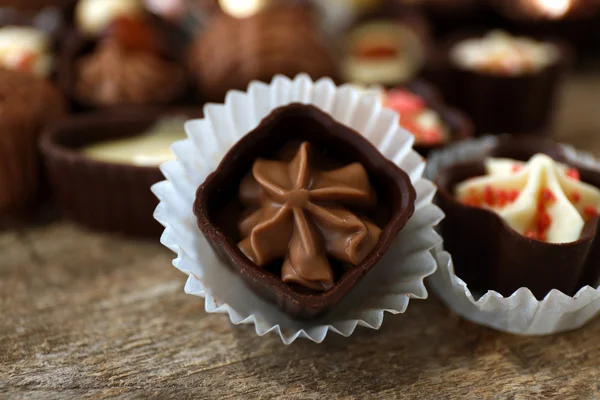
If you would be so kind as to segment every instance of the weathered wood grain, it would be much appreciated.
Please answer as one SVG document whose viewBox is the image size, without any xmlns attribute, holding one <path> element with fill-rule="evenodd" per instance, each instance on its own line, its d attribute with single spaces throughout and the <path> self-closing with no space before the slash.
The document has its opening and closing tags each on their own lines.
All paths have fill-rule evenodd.
<svg viewBox="0 0 600 400">
<path fill-rule="evenodd" d="M 303 340 L 284 347 L 275 335 L 257 338 L 251 326 L 233 327 L 225 316 L 204 314 L 202 299 L 183 294 L 184 276 L 171 266 L 172 254 L 157 243 L 136 241 L 90 233 L 67 222 L 57 220 L 0 232 L 0 398 L 172 398 L 176 399 L 233 398 L 436 398 L 503 399 L 600 398 L 600 318 L 576 332 L 540 338 L 512 336 L 474 325 L 453 315 L 436 299 L 412 302 L 405 315 L 388 316 L 381 331 L 360 329 L 348 339 L 332 335 L 321 346 Z M 570 79 L 562 101 L 555 136 L 600 155 L 600 77 L 579 74 Z"/>
</svg>

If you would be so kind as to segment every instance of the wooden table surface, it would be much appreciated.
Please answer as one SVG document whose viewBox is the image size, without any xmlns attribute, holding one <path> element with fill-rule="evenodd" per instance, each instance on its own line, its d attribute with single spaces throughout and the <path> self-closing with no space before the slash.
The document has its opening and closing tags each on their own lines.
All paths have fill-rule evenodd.
<svg viewBox="0 0 600 400">
<path fill-rule="evenodd" d="M 68 222 L 55 219 L 0 232 L 0 398 L 196 398 L 383 398 L 394 397 L 432 399 L 455 398 L 541 399 L 600 398 L 600 317 L 578 331 L 546 337 L 521 337 L 497 332 L 465 321 L 450 312 L 433 296 L 425 301 L 412 301 L 405 315 L 388 316 L 379 332 L 360 328 L 348 339 L 332 333 L 322 345 L 302 340 L 285 347 L 274 333 L 258 338 L 251 326 L 232 326 L 226 316 L 205 314 L 202 299 L 184 294 L 185 276 L 170 265 L 174 255 L 157 243 L 129 240 L 88 232 Z M 569 79 L 560 106 L 555 137 L 600 155 L 600 77 L 580 72 Z"/>
</svg>

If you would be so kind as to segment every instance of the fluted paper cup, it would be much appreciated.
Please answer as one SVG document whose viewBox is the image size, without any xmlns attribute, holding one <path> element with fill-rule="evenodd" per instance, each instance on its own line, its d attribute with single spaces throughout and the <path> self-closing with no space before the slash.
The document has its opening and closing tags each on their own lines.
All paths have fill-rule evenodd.
<svg viewBox="0 0 600 400">
<path fill-rule="evenodd" d="M 307 338 L 317 343 L 322 342 L 330 331 L 346 336 L 352 335 L 358 325 L 378 329 L 382 324 L 385 312 L 395 314 L 404 312 L 411 299 L 426 299 L 428 294 L 423 281 L 436 270 L 436 263 L 430 250 L 442 241 L 433 228 L 443 217 L 441 210 L 431 203 L 436 190 L 433 184 L 422 177 L 425 166 L 424 160 L 412 149 L 413 137 L 398 125 L 398 114 L 383 108 L 379 102 L 350 86 L 336 87 L 331 79 L 322 79 L 314 82 L 304 73 L 294 79 L 278 76 L 269 84 L 252 81 L 246 92 L 230 91 L 223 105 L 210 104 L 205 107 L 203 119 L 189 121 L 186 125 L 188 139 L 172 145 L 178 160 L 164 164 L 161 169 L 167 179 L 153 186 L 153 191 L 161 201 L 155 212 L 155 218 L 166 227 L 160 241 L 178 255 L 172 264 L 188 275 L 185 292 L 205 298 L 206 312 L 228 314 L 232 324 L 253 324 L 257 334 L 261 336 L 274 330 L 286 345 L 299 338 Z M 414 214 L 380 262 L 358 283 L 330 313 L 311 321 L 294 320 L 252 292 L 236 274 L 220 259 L 199 230 L 192 208 L 196 191 L 210 173 L 214 171 L 231 146 L 253 129 L 274 109 L 292 103 L 311 104 L 365 136 L 387 157 L 408 174 L 417 193 Z"/>
<path fill-rule="evenodd" d="M 456 275 L 451 254 L 444 250 L 443 245 L 438 245 L 433 251 L 439 268 L 428 280 L 428 284 L 436 295 L 454 312 L 471 321 L 491 328 L 510 333 L 526 335 L 547 335 L 576 329 L 582 326 L 600 313 L 600 281 L 593 286 L 583 286 L 573 297 L 553 288 L 542 300 L 538 300 L 528 288 L 522 287 L 506 297 L 495 291 L 480 293 L 471 290 L 463 279 Z M 498 138 L 488 136 L 466 142 L 453 145 L 430 155 L 425 176 L 433 180 L 440 169 L 452 164 L 480 157 L 494 147 Z M 567 158 L 591 168 L 600 168 L 600 163 L 589 154 L 578 151 L 569 146 L 562 145 Z"/>
</svg>

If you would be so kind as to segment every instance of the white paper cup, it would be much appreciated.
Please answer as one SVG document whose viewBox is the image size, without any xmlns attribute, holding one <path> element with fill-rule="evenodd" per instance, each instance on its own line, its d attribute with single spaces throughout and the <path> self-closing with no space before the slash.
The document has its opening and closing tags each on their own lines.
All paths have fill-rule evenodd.
<svg viewBox="0 0 600 400">
<path fill-rule="evenodd" d="M 439 269 L 428 279 L 428 284 L 434 292 L 452 311 L 473 322 L 506 332 L 525 335 L 546 335 L 576 329 L 582 326 L 600 313 L 600 282 L 594 287 L 588 286 L 582 287 L 572 298 L 558 290 L 551 290 L 542 300 L 538 300 L 528 288 L 520 288 L 507 298 L 494 291 L 483 293 L 473 293 L 462 279 L 455 274 L 451 255 L 440 245 L 433 250 Z M 497 141 L 496 136 L 488 136 L 461 143 L 457 143 L 430 155 L 425 176 L 433 180 L 440 169 L 455 163 L 475 158 L 493 147 Z M 593 168 L 600 168 L 600 164 L 589 154 L 578 151 L 563 144 L 567 157 Z"/>
<path fill-rule="evenodd" d="M 358 325 L 378 329 L 382 324 L 384 312 L 404 313 L 411 298 L 420 299 L 428 298 L 423 279 L 435 272 L 436 264 L 430 250 L 442 241 L 433 228 L 443 217 L 443 212 L 431 203 L 435 192 L 434 185 L 422 177 L 425 166 L 424 160 L 412 150 L 413 136 L 399 126 L 397 113 L 381 107 L 380 102 L 349 86 L 336 87 L 332 80 L 324 79 L 314 82 L 305 74 L 300 74 L 293 80 L 277 75 L 270 84 L 254 82 L 249 85 L 247 92 L 230 91 L 224 105 L 209 104 L 205 108 L 205 118 L 189 121 L 186 125 L 188 139 L 172 145 L 178 160 L 164 164 L 160 167 L 167 179 L 151 188 L 161 201 L 155 212 L 155 218 L 166 227 L 160 242 L 178 254 L 173 264 L 189 276 L 184 291 L 205 298 L 205 310 L 210 313 L 227 313 L 234 324 L 253 323 L 258 336 L 274 330 L 287 345 L 302 336 L 316 342 L 322 342 L 330 330 L 349 337 Z M 385 155 L 409 175 L 417 193 L 414 214 L 380 262 L 366 275 L 330 313 L 314 321 L 298 321 L 291 318 L 250 290 L 238 275 L 219 258 L 198 229 L 192 207 L 196 190 L 210 173 L 214 171 L 230 147 L 252 129 L 275 108 L 295 102 L 311 104 L 330 114 L 337 120 L 363 134 Z"/>
</svg>

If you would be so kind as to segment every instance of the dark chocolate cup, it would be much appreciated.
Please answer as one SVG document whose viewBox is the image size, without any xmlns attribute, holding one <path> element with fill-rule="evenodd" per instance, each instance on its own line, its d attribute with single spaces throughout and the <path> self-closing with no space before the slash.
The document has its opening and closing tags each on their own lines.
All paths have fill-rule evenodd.
<svg viewBox="0 0 600 400">
<path fill-rule="evenodd" d="M 462 204 L 454 198 L 454 187 L 466 179 L 485 174 L 484 161 L 486 157 L 503 157 L 525 161 L 537 153 L 544 153 L 556 160 L 579 169 L 583 181 L 600 188 L 600 171 L 591 169 L 569 159 L 561 147 L 541 138 L 528 136 L 518 137 L 502 136 L 495 147 L 477 159 L 452 165 L 440 171 L 435 181 L 438 186 L 438 192 L 435 201 L 446 214 L 446 219 L 439 225 L 444 241 L 444 247 L 452 255 L 456 275 L 465 281 L 472 291 L 484 292 L 494 290 L 507 297 L 521 287 L 527 287 L 539 299 L 544 298 L 550 290 L 556 289 L 570 296 L 575 294 L 582 286 L 596 284 L 600 276 L 600 241 L 596 234 L 600 219 L 596 217 L 586 223 L 580 239 L 574 242 L 557 244 L 547 243 L 528 238 L 514 231 L 495 212 Z"/>
<path fill-rule="evenodd" d="M 450 51 L 455 44 L 469 38 L 483 36 L 481 32 L 459 34 L 444 41 L 439 51 L 436 69 L 438 76 L 434 79 L 439 83 L 448 102 L 465 111 L 473 120 L 477 134 L 499 134 L 508 132 L 512 134 L 542 134 L 548 131 L 551 121 L 560 84 L 571 62 L 572 51 L 567 44 L 556 40 L 545 40 L 559 49 L 558 59 L 551 65 L 537 72 L 515 76 L 506 76 L 481 72 L 456 65 L 450 58 Z"/>
<path fill-rule="evenodd" d="M 329 311 L 372 269 L 385 253 L 398 233 L 413 214 L 416 193 L 407 174 L 381 155 L 377 149 L 358 133 L 338 123 L 326 114 L 314 107 L 300 104 L 292 104 L 277 109 L 264 119 L 258 127 L 243 137 L 225 156 L 216 171 L 211 174 L 197 190 L 194 211 L 201 231 L 215 250 L 226 263 L 243 278 L 248 286 L 259 296 L 275 304 L 294 319 L 313 319 Z M 279 274 L 257 266 L 244 255 L 238 247 L 239 238 L 237 223 L 240 211 L 235 209 L 240 181 L 258 157 L 270 157 L 283 146 L 293 140 L 307 140 L 318 148 L 327 149 L 342 163 L 361 162 L 366 169 L 378 195 L 379 211 L 385 211 L 385 216 L 381 218 L 373 217 L 382 227 L 381 239 L 371 253 L 360 264 L 345 270 L 331 289 L 325 292 L 318 292 L 289 285 L 283 282 Z M 285 135 L 275 134 L 280 130 L 284 131 Z"/>
<path fill-rule="evenodd" d="M 175 115 L 201 116 L 200 110 L 186 109 L 148 108 L 144 110 L 133 110 L 121 113 L 92 113 L 75 116 L 45 132 L 41 141 L 41 148 L 45 164 L 49 174 L 52 189 L 65 215 L 74 221 L 93 230 L 143 237 L 158 237 L 163 230 L 162 226 L 154 220 L 153 213 L 159 202 L 149 189 L 152 185 L 164 179 L 158 167 L 129 165 L 92 160 L 81 153 L 78 149 L 87 144 L 107 140 L 133 136 L 142 133 L 162 116 Z"/>
<path fill-rule="evenodd" d="M 442 148 L 451 143 L 469 139 L 473 136 L 474 132 L 473 124 L 470 118 L 462 111 L 446 105 L 441 94 L 435 86 L 423 80 L 416 80 L 404 85 L 404 88 L 420 96 L 425 102 L 429 108 L 437 112 L 448 127 L 450 131 L 450 136 L 448 141 L 442 143 L 430 145 L 422 144 L 415 144 L 414 148 L 422 157 L 427 157 L 430 152 Z"/>
</svg>

